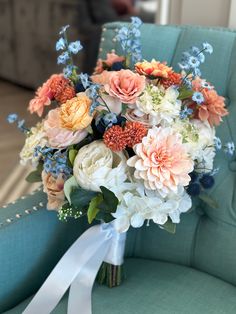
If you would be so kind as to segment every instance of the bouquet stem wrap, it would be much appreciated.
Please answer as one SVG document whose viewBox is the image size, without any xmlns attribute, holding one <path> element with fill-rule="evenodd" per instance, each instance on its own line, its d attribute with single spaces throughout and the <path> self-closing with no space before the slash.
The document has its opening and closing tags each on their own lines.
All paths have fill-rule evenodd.
<svg viewBox="0 0 236 314">
<path fill-rule="evenodd" d="M 103 261 L 111 264 L 115 266 L 119 266 L 123 264 L 123 259 L 125 246 L 126 234 L 117 232 L 114 228 L 112 223 L 104 224 L 91 227 L 79 237 L 63 256 L 51 273 L 31 302 L 22 314 L 48 314 L 53 311 L 69 287 L 70 289 L 68 303 L 68 314 L 92 314 L 91 296 L 93 284 L 97 275 L 97 273 Z"/>
</svg>

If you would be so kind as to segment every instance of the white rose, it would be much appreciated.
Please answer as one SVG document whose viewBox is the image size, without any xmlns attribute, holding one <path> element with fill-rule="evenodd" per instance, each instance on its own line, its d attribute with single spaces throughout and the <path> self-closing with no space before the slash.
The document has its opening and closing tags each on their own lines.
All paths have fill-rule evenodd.
<svg viewBox="0 0 236 314">
<path fill-rule="evenodd" d="M 81 148 L 78 153 L 74 162 L 74 166 L 73 170 L 74 176 L 79 185 L 83 188 L 89 190 L 96 191 L 100 191 L 100 186 L 104 186 L 109 189 L 111 189 L 122 184 L 126 181 L 127 177 L 127 166 L 126 162 L 127 160 L 125 156 L 122 152 L 114 152 L 109 149 L 103 142 L 98 140 L 91 143 Z"/>
</svg>

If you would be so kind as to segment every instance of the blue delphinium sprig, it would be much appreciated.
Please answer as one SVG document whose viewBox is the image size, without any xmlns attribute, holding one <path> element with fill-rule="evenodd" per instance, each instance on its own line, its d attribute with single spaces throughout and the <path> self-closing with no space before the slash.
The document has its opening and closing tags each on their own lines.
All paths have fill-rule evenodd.
<svg viewBox="0 0 236 314">
<path fill-rule="evenodd" d="M 116 38 L 117 40 L 120 44 L 126 58 L 126 67 L 130 67 L 132 62 L 132 64 L 134 64 L 142 59 L 141 44 L 141 35 L 140 28 L 142 24 L 142 21 L 137 17 L 131 17 L 131 22 L 128 27 L 124 26 L 119 30 L 117 35 Z"/>
<path fill-rule="evenodd" d="M 205 99 L 204 98 L 203 94 L 200 92 L 194 92 L 192 98 L 193 102 L 194 101 L 199 105 L 204 102 Z"/>
<path fill-rule="evenodd" d="M 29 130 L 25 125 L 25 120 L 23 119 L 19 119 L 18 115 L 15 113 L 11 113 L 13 114 L 9 114 L 7 118 L 8 124 L 9 122 L 11 124 L 16 123 L 19 130 L 24 133 L 28 134 L 30 132 L 30 128 Z"/>
<path fill-rule="evenodd" d="M 234 155 L 235 150 L 235 146 L 234 142 L 229 142 L 225 144 L 224 147 L 224 151 L 227 155 L 232 156 Z"/>
<path fill-rule="evenodd" d="M 72 172 L 72 170 L 69 166 L 67 154 L 66 150 L 63 151 L 59 150 L 54 151 L 56 150 L 52 149 L 54 148 L 37 146 L 35 149 L 34 154 L 36 157 L 40 157 L 40 159 L 44 161 L 43 166 L 44 170 L 46 173 L 50 173 L 56 178 L 61 174 L 66 178 L 70 176 Z"/>
<path fill-rule="evenodd" d="M 65 77 L 70 78 L 75 84 L 76 82 L 77 76 L 77 72 L 78 68 L 74 64 L 73 59 L 73 55 L 76 55 L 84 48 L 79 40 L 73 42 L 69 42 L 67 36 L 67 30 L 69 27 L 69 25 L 63 26 L 59 34 L 61 36 L 59 39 L 56 44 L 56 51 L 60 51 L 62 53 L 58 56 L 57 63 L 60 64 L 64 65 L 63 73 Z"/>
<path fill-rule="evenodd" d="M 213 52 L 213 48 L 209 43 L 205 42 L 204 41 L 201 48 L 199 48 L 195 46 L 191 47 L 190 50 L 183 52 L 181 61 L 179 64 L 180 69 L 185 71 L 187 73 L 185 78 L 189 76 L 189 74 L 192 74 L 193 78 L 197 76 L 201 76 L 200 65 L 205 62 L 205 54 L 210 54 Z M 184 83 L 185 83 L 184 79 L 183 82 Z"/>
</svg>

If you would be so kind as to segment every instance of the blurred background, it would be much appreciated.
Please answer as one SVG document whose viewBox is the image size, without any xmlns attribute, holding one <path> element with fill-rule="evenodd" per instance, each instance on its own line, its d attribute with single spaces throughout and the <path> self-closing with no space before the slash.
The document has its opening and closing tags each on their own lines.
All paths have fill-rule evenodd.
<svg viewBox="0 0 236 314">
<path fill-rule="evenodd" d="M 99 49 L 99 44 L 103 23 L 121 20 L 128 21 L 131 16 L 139 16 L 144 22 L 160 24 L 187 24 L 236 28 L 236 0 L 107 0 L 0 0 L 0 106 L 1 110 L 0 125 L 0 206 L 13 201 L 18 197 L 34 190 L 38 185 L 29 185 L 23 180 L 30 170 L 19 165 L 19 159 L 18 155 L 24 143 L 24 137 L 14 125 L 10 125 L 6 122 L 6 118 L 9 113 L 17 113 L 22 118 L 26 120 L 26 124 L 30 126 L 36 123 L 38 117 L 29 115 L 27 108 L 29 101 L 33 96 L 33 90 L 44 82 L 51 74 L 61 72 L 56 63 L 55 43 L 58 37 L 58 30 L 64 25 L 71 24 L 70 35 L 72 40 L 80 39 L 85 48 L 79 56 L 78 61 L 81 71 L 91 72 L 95 64 Z"/>
</svg>

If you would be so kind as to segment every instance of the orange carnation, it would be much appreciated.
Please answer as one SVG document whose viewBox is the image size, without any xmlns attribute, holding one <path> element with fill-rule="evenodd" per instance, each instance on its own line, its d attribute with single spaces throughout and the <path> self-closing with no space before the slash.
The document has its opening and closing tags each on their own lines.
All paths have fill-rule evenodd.
<svg viewBox="0 0 236 314">
<path fill-rule="evenodd" d="M 157 78 L 167 78 L 170 72 L 172 72 L 172 68 L 167 66 L 165 61 L 162 63 L 153 59 L 152 60 L 151 62 L 145 61 L 136 63 L 135 65 L 135 69 L 138 73 L 143 75 L 150 76 Z"/>
<path fill-rule="evenodd" d="M 89 114 L 91 104 L 91 100 L 87 97 L 85 93 L 78 93 L 77 96 L 71 99 L 66 101 L 65 103 L 61 105 L 59 115 L 60 113 L 60 123 L 62 128 L 65 128 L 74 131 L 85 129 L 92 121 L 93 117 Z"/>
<path fill-rule="evenodd" d="M 115 125 L 110 128 L 104 133 L 103 138 L 105 145 L 113 151 L 119 151 L 124 150 L 127 144 L 125 132 L 123 130 L 119 125 Z"/>
<path fill-rule="evenodd" d="M 127 146 L 132 148 L 135 145 L 141 142 L 144 136 L 145 137 L 147 134 L 147 129 L 142 123 L 136 122 L 127 121 L 125 125 L 124 133 L 125 133 L 127 144 Z"/>
<path fill-rule="evenodd" d="M 181 74 L 174 72 L 170 72 L 168 75 L 168 77 L 161 80 L 161 84 L 163 85 L 165 89 L 169 88 L 171 86 L 176 85 L 180 85 L 182 77 Z"/>
</svg>

